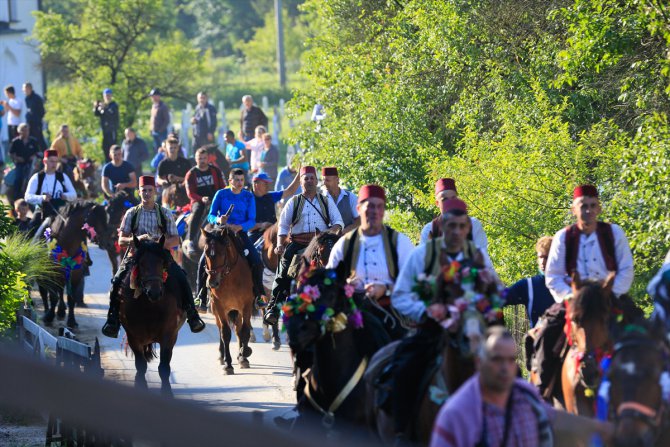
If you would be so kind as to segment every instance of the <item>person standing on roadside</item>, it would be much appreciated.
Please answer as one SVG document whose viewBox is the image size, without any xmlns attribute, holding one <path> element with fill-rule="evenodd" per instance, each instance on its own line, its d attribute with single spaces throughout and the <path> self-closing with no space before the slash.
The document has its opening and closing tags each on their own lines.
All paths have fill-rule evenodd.
<svg viewBox="0 0 670 447">
<path fill-rule="evenodd" d="M 248 141 L 254 138 L 257 126 L 261 126 L 267 129 L 268 123 L 268 118 L 262 110 L 254 104 L 253 99 L 250 95 L 246 95 L 241 99 L 244 105 L 240 119 L 240 127 L 243 140 Z"/>
<path fill-rule="evenodd" d="M 196 106 L 194 114 L 191 120 L 193 127 L 193 150 L 195 151 L 201 147 L 215 142 L 215 137 L 217 126 L 217 112 L 215 107 L 208 102 L 208 97 L 206 92 L 199 92 L 197 96 L 198 105 Z"/>
<path fill-rule="evenodd" d="M 102 145 L 103 157 L 106 163 L 110 161 L 109 152 L 111 146 L 117 144 L 117 135 L 119 127 L 119 111 L 118 104 L 112 98 L 112 89 L 106 88 L 103 92 L 103 102 L 97 100 L 93 102 L 94 108 L 94 114 L 99 117 L 103 136 Z"/>
<path fill-rule="evenodd" d="M 155 88 L 150 91 L 149 95 L 152 100 L 152 104 L 150 122 L 150 129 L 153 139 L 155 152 L 161 145 L 167 139 L 168 133 L 167 129 L 170 122 L 170 112 L 168 107 L 161 99 L 161 91 Z"/>
<path fill-rule="evenodd" d="M 26 112 L 25 119 L 30 127 L 30 136 L 34 137 L 37 141 L 41 152 L 46 149 L 46 142 L 43 135 L 43 118 L 45 114 L 44 101 L 41 96 L 34 92 L 32 84 L 29 82 L 25 82 L 22 87 L 25 96 Z"/>
</svg>

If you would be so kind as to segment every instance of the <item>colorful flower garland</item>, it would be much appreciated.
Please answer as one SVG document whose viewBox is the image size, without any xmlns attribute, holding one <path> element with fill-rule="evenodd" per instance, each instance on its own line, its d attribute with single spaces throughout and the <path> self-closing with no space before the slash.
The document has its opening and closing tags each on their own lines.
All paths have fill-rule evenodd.
<svg viewBox="0 0 670 447">
<path fill-rule="evenodd" d="M 362 328 L 364 324 L 362 313 L 358 308 L 353 298 L 354 292 L 354 287 L 348 284 L 343 287 L 344 294 L 348 301 L 348 312 L 340 312 L 336 313 L 334 309 L 319 303 L 318 301 L 321 296 L 321 292 L 318 285 L 306 285 L 300 288 L 297 293 L 291 296 L 282 307 L 283 330 L 285 330 L 289 319 L 296 315 L 303 315 L 312 320 L 320 321 L 322 327 L 322 331 L 336 333 L 345 329 L 350 324 L 356 329 Z M 336 275 L 335 270 L 331 270 L 326 273 L 326 277 L 323 281 L 323 286 L 331 286 L 335 283 Z"/>
</svg>

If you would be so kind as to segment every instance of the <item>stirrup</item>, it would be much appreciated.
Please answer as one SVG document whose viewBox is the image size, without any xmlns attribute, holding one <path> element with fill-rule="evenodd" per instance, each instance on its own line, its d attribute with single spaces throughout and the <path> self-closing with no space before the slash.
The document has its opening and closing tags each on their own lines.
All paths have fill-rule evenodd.
<svg viewBox="0 0 670 447">
<path fill-rule="evenodd" d="M 108 337 L 113 338 L 118 338 L 118 334 L 120 329 L 120 323 L 118 319 L 108 318 L 101 330 L 102 334 Z"/>
</svg>

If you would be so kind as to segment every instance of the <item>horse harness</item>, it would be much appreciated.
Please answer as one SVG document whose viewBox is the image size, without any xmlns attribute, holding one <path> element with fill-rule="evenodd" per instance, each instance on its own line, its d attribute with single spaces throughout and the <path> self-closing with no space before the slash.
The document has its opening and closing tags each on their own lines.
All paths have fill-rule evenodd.
<svg viewBox="0 0 670 447">
<path fill-rule="evenodd" d="M 232 270 L 235 267 L 241 256 L 237 247 L 234 247 L 237 255 L 232 263 L 233 264 L 227 264 L 224 259 L 224 263 L 211 269 L 206 269 L 206 274 L 210 276 L 210 277 L 214 274 L 219 273 L 223 275 L 223 276 L 227 276 Z M 207 255 L 213 258 L 216 256 L 216 252 L 213 246 Z M 224 243 L 224 245 L 228 245 L 229 241 Z"/>
<path fill-rule="evenodd" d="M 368 358 L 364 357 L 359 364 L 356 370 L 352 376 L 328 407 L 327 410 L 321 407 L 311 395 L 310 386 L 311 368 L 305 371 L 303 375 L 305 382 L 304 393 L 312 407 L 322 415 L 322 425 L 329 430 L 335 425 L 335 413 L 359 383 L 363 377 L 368 364 Z"/>
</svg>

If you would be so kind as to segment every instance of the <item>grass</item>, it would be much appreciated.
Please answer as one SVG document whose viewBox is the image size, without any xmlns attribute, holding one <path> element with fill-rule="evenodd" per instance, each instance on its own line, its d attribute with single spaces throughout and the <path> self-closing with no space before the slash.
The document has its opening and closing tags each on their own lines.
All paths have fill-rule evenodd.
<svg viewBox="0 0 670 447">
<path fill-rule="evenodd" d="M 35 242 L 20 234 L 14 234 L 7 237 L 3 243 L 4 245 L 3 250 L 7 256 L 17 263 L 19 267 L 18 270 L 25 274 L 24 281 L 29 284 L 35 281 L 46 282 L 52 280 L 56 272 L 56 266 L 51 259 L 50 255 L 44 242 Z"/>
</svg>

